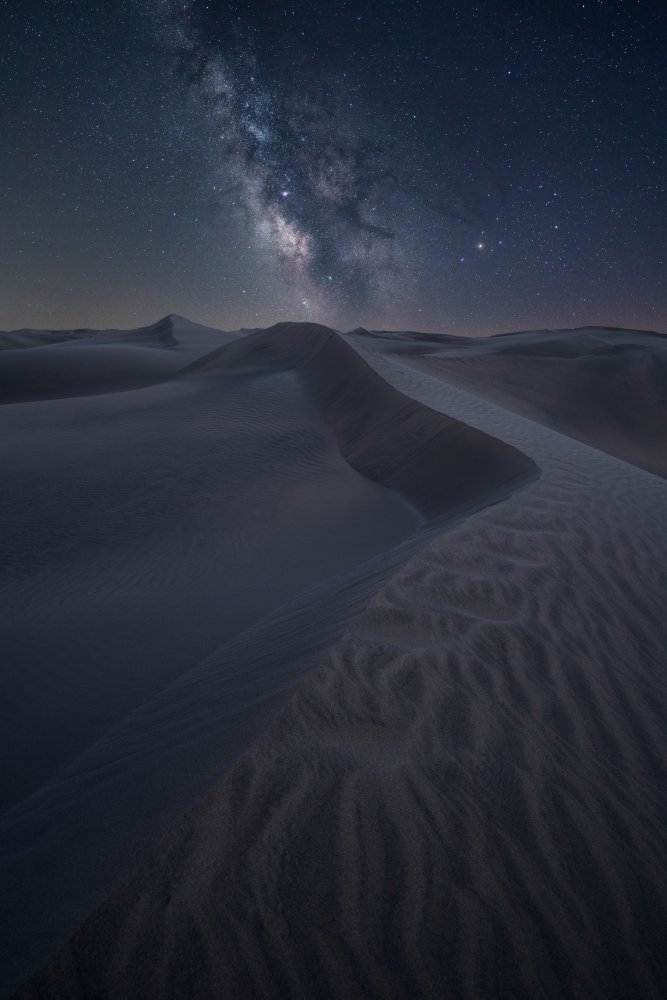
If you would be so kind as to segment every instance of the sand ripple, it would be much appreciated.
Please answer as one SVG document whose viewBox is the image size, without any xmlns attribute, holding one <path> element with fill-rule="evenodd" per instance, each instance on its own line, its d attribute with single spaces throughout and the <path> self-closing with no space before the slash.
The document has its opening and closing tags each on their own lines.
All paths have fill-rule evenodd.
<svg viewBox="0 0 667 1000">
<path fill-rule="evenodd" d="M 542 478 L 511 498 L 435 537 L 386 583 L 298 690 L 252 751 L 229 771 L 193 813 L 180 821 L 136 878 L 91 919 L 20 997 L 204 998 L 513 998 L 659 1000 L 667 995 L 666 690 L 667 484 L 650 475 L 446 384 L 430 372 L 367 354 L 385 378 L 416 399 L 507 440 L 542 466 Z"/>
</svg>

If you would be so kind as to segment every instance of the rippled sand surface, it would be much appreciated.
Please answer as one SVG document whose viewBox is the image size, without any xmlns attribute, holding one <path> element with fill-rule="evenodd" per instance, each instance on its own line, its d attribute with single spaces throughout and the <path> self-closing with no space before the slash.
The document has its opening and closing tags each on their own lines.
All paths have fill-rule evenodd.
<svg viewBox="0 0 667 1000">
<path fill-rule="evenodd" d="M 414 336 L 380 338 L 354 333 L 336 354 L 324 367 L 337 380 L 363 362 L 381 379 L 364 385 L 359 419 L 385 431 L 373 440 L 354 434 L 354 420 L 340 418 L 318 370 L 302 376 L 336 434 L 338 446 L 359 473 L 407 498 L 424 519 L 412 542 L 347 617 L 345 630 L 316 655 L 255 742 L 226 767 L 201 800 L 166 832 L 151 856 L 18 994 L 24 998 L 207 998 L 550 998 L 663 998 L 667 992 L 667 855 L 665 851 L 667 707 L 667 482 L 655 475 L 515 412 L 466 383 L 431 350 L 414 352 Z M 249 347 L 271 355 L 278 345 L 235 344 L 225 363 L 243 368 Z M 425 438 L 433 442 L 412 475 L 401 476 Z M 282 331 L 282 348 L 290 358 L 303 332 Z M 278 666 L 292 631 L 286 624 L 272 659 Z M 496 469 L 498 494 L 479 469 Z M 469 483 L 468 500 L 454 494 L 463 479 Z M 407 404 L 385 394 L 385 387 L 396 389 Z M 406 434 L 415 419 L 422 436 Z"/>
</svg>

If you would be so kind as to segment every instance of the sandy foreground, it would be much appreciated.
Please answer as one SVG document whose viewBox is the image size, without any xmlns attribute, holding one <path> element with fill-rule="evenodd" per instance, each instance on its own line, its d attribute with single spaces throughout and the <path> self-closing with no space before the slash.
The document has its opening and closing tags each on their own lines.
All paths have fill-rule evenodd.
<svg viewBox="0 0 667 1000">
<path fill-rule="evenodd" d="M 82 332 L 56 343 L 29 331 L 7 336 L 0 357 L 0 387 L 13 395 L 0 410 L 2 468 L 12 470 L 0 499 L 3 530 L 3 735 L 9 767 L 2 787 L 3 989 L 8 996 L 52 955 L 18 993 L 21 997 L 659 998 L 667 993 L 666 745 L 667 741 L 667 483 L 664 479 L 665 337 L 641 332 L 595 330 L 515 335 L 472 344 L 414 334 L 338 334 L 316 326 L 282 324 L 265 333 L 224 335 L 171 317 L 141 332 Z"/>
</svg>

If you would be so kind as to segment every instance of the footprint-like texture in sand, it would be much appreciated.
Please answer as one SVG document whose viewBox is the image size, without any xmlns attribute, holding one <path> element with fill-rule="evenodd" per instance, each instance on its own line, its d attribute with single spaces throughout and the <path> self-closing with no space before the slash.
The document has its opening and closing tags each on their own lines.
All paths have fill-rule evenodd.
<svg viewBox="0 0 667 1000">
<path fill-rule="evenodd" d="M 223 335 L 174 316 L 143 330 L 6 335 L 0 361 L 0 436 L 4 482 L 1 498 L 3 695 L 0 724 L 5 759 L 13 761 L 1 783 L 3 990 L 10 993 L 130 874 L 171 822 L 194 803 L 241 754 L 377 588 L 421 546 L 467 516 L 516 492 L 539 476 L 538 465 L 520 449 L 412 398 L 387 382 L 341 335 L 321 326 L 286 323 L 260 333 Z"/>
</svg>

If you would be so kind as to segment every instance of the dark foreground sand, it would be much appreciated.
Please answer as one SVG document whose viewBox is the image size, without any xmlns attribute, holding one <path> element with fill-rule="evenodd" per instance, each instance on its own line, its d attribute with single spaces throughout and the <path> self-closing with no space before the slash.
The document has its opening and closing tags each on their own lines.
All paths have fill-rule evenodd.
<svg viewBox="0 0 667 1000">
<path fill-rule="evenodd" d="M 304 601 L 303 591 L 183 672 L 124 718 L 112 734 L 9 811 L 5 880 L 22 929 L 12 940 L 25 970 L 52 949 L 68 924 L 132 864 L 115 846 L 118 836 L 140 855 L 177 812 L 209 790 L 165 835 L 151 856 L 17 995 L 26 998 L 459 998 L 662 998 L 667 994 L 666 679 L 667 482 L 484 398 L 479 380 L 470 394 L 444 364 L 414 351 L 414 337 L 377 338 L 356 332 L 345 341 L 321 328 L 284 326 L 190 361 L 183 375 L 135 396 L 144 413 L 155 413 L 145 393 L 185 391 L 187 426 L 203 404 L 212 425 L 220 427 L 219 406 L 235 380 L 299 379 L 286 394 L 333 443 L 330 447 L 348 469 L 329 473 L 327 495 L 352 492 L 351 472 L 379 491 L 364 509 L 357 497 L 334 546 L 313 532 L 310 545 L 354 557 L 360 543 L 350 525 L 383 526 L 363 566 L 350 565 Z M 206 509 L 188 534 L 194 578 L 207 545 L 224 553 L 229 534 L 206 531 L 223 489 L 214 478 Z M 305 558 L 300 523 L 325 498 L 318 493 L 280 526 L 297 557 L 281 562 L 288 579 Z M 202 596 L 213 580 L 224 604 L 232 588 L 210 568 L 183 620 L 198 619 Z M 24 593 L 39 624 L 63 608 L 46 585 L 42 604 L 29 586 Z M 183 545 L 168 576 L 176 594 L 160 627 L 183 598 Z M 179 440 L 165 414 L 182 405 L 171 396 L 154 415 L 170 442 Z M 274 566 L 276 555 L 251 541 L 240 557 Z M 114 594 L 136 585 L 119 555 Z M 317 478 L 309 458 L 289 502 Z M 166 569 L 155 553 L 135 561 L 162 578 Z M 260 447 L 258 475 L 265 484 L 277 474 Z M 162 522 L 156 553 L 175 546 Z M 268 423 L 284 419 L 282 405 L 268 407 Z M 281 494 L 261 513 L 272 525 Z M 101 585 L 91 568 L 82 589 Z M 84 828 L 75 837 L 70 809 Z M 42 680 L 44 668 L 36 657 L 33 675 Z M 269 722 L 250 748 L 247 737 Z M 121 393 L 125 413 L 135 393 Z M 241 394 L 247 407 L 258 386 Z"/>
<path fill-rule="evenodd" d="M 2 904 L 5 992 L 45 958 L 136 866 L 161 833 L 245 749 L 317 654 L 331 644 L 368 593 L 433 532 L 528 483 L 539 474 L 536 465 L 518 450 L 415 402 L 388 386 L 338 335 L 324 328 L 289 325 L 240 339 L 195 329 L 182 320 L 172 318 L 136 333 L 114 332 L 3 352 L 12 374 L 23 372 L 0 410 L 3 467 L 9 476 L 2 498 L 4 696 L 0 716 L 4 757 L 14 762 L 2 779 Z M 136 389 L 137 372 L 151 384 Z M 25 400 L 18 401 L 16 384 L 24 385 Z"/>
</svg>

